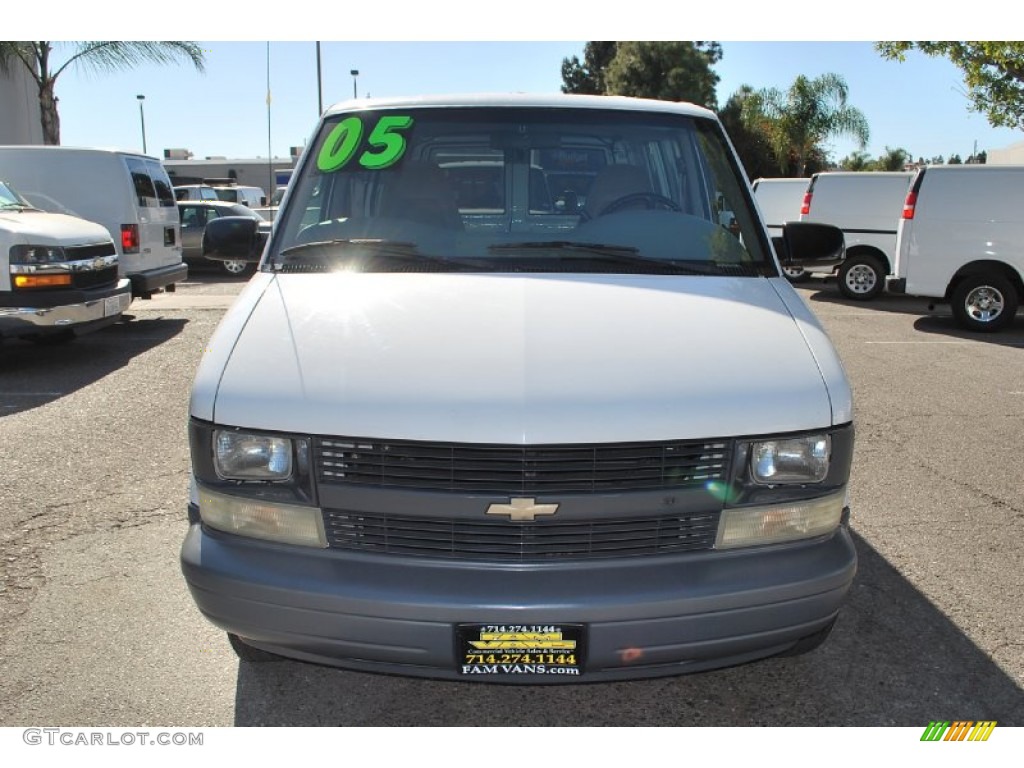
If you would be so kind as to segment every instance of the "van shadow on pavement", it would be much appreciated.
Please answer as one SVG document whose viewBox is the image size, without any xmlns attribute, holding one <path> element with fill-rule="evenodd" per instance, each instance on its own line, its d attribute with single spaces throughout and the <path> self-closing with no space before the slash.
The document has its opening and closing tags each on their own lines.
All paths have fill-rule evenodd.
<svg viewBox="0 0 1024 768">
<path fill-rule="evenodd" d="M 123 320 L 113 325 L 55 346 L 38 345 L 24 340 L 6 340 L 0 348 L 0 418 L 38 407 L 72 393 L 97 381 L 125 365 L 135 357 L 179 334 L 188 321 L 183 318 L 146 317 L 142 319 Z"/>
</svg>

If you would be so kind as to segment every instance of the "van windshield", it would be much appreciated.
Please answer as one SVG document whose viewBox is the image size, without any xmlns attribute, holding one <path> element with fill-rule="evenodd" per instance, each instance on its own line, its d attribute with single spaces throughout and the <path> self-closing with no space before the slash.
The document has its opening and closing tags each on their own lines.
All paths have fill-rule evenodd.
<svg viewBox="0 0 1024 768">
<path fill-rule="evenodd" d="M 718 125 L 714 121 L 674 114 L 619 110 L 475 107 L 362 111 L 334 116 L 323 124 L 300 173 L 291 181 L 295 188 L 271 241 L 266 268 L 278 271 L 365 270 L 369 271 L 610 272 L 754 276 L 777 274 L 739 169 Z"/>
</svg>

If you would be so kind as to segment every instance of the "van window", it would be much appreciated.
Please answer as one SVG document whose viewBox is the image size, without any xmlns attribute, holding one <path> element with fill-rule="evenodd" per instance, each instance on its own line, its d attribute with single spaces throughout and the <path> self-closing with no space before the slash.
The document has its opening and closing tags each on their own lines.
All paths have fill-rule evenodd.
<svg viewBox="0 0 1024 768">
<path fill-rule="evenodd" d="M 145 163 L 145 167 L 153 182 L 157 195 L 158 202 L 161 207 L 174 207 L 176 203 L 171 182 L 161 164 L 155 161 L 147 160 Z"/>
<path fill-rule="evenodd" d="M 327 270 L 370 248 L 376 248 L 374 259 L 356 258 L 363 268 L 393 269 L 400 258 L 393 254 L 396 244 L 419 255 L 464 260 L 459 267 L 482 271 L 614 271 L 679 273 L 685 265 L 701 274 L 777 274 L 749 196 L 720 128 L 711 120 L 671 114 L 593 110 L 581 121 L 579 112 L 544 109 L 413 109 L 397 112 L 384 110 L 326 120 L 298 177 L 293 199 L 271 243 L 268 269 L 279 256 L 290 265 L 309 260 Z M 393 244 L 388 261 L 370 241 Z"/>
<path fill-rule="evenodd" d="M 158 162 L 134 157 L 126 157 L 125 161 L 131 175 L 139 207 L 174 207 L 176 203 L 173 187 L 166 173 Z"/>
<path fill-rule="evenodd" d="M 130 172 L 137 199 L 138 207 L 158 207 L 159 203 L 156 190 L 152 179 L 147 171 L 144 161 L 137 158 L 126 158 L 126 163 Z"/>
</svg>

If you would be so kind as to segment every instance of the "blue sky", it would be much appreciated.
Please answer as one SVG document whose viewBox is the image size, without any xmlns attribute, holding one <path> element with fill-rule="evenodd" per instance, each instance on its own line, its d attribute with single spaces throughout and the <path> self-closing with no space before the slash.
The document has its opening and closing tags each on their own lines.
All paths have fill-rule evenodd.
<svg viewBox="0 0 1024 768">
<path fill-rule="evenodd" d="M 303 41 L 311 32 L 366 28 L 370 20 L 395 37 L 394 42 L 334 41 L 321 43 L 323 105 L 352 97 L 351 69 L 358 69 L 358 95 L 383 96 L 486 91 L 558 92 L 561 83 L 560 66 L 563 58 L 582 54 L 584 41 L 473 41 L 494 35 L 493 23 L 485 30 L 463 29 L 450 40 L 437 39 L 437 26 L 418 26 L 409 20 L 386 27 L 366 12 L 346 26 L 347 13 L 327 14 L 321 6 L 325 29 L 311 29 L 308 20 L 318 18 L 311 5 L 289 23 L 258 23 L 290 42 L 273 41 L 269 43 L 270 77 L 269 144 L 275 157 L 286 157 L 290 146 L 304 144 L 317 119 L 316 47 L 313 41 Z M 268 46 L 264 40 L 202 41 L 208 65 L 202 75 L 188 65 L 146 66 L 127 72 L 99 74 L 69 69 L 58 82 L 63 144 L 142 148 L 138 94 L 144 94 L 147 150 L 159 156 L 165 148 L 187 148 L 197 156 L 266 157 L 268 153 L 267 68 Z M 867 150 L 874 157 L 888 147 L 903 147 L 915 157 L 958 154 L 966 158 L 974 149 L 1000 148 L 1024 139 L 1021 131 L 991 128 L 983 116 L 969 111 L 960 74 L 949 62 L 912 53 L 904 63 L 887 62 L 875 53 L 870 42 L 730 42 L 724 34 L 705 34 L 722 42 L 724 57 L 714 68 L 721 79 L 717 91 L 720 106 L 741 85 L 786 88 L 798 74 L 840 73 L 848 81 L 851 103 L 866 113 L 872 134 Z M 648 20 L 646 38 L 634 23 L 602 31 L 633 39 L 649 39 L 662 30 Z M 93 15 L 62 36 L 106 36 L 112 30 L 98 28 Z M 542 28 L 521 19 L 501 31 L 524 38 Z M 829 145 L 836 160 L 856 148 L 852 141 L 839 138 Z M 196 29 L 179 23 L 163 30 L 184 38 Z M 694 31 L 721 32 L 721 22 L 698 22 Z M 210 5 L 184 5 L 176 8 L 214 13 Z M 480 4 L 452 3 L 455 7 L 472 8 L 480 26 Z M 752 23 L 734 25 L 737 33 L 750 37 Z M 571 29 L 563 11 L 553 29 Z M 255 24 L 266 17 L 249 5 Z M 41 36 L 41 29 L 29 29 L 22 36 Z M 206 30 L 218 29 L 216 14 Z M 516 8 L 530 9 L 531 3 L 521 0 Z M 589 39 L 607 38 L 613 35 L 588 34 Z M 763 26 L 764 37 L 771 37 L 771 26 Z M 861 9 L 870 14 L 872 0 Z"/>
</svg>

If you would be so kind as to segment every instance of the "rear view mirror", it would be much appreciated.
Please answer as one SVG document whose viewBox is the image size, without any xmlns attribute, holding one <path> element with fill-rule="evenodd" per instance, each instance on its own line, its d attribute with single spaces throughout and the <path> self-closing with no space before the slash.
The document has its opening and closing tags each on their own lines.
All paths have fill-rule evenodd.
<svg viewBox="0 0 1024 768">
<path fill-rule="evenodd" d="M 246 216 L 232 216 L 215 219 L 206 224 L 203 239 L 203 255 L 207 258 L 217 260 L 244 261 L 255 263 L 260 261 L 268 232 L 262 231 L 257 220 Z"/>
<path fill-rule="evenodd" d="M 783 227 L 783 236 L 772 238 L 776 251 L 783 266 L 808 266 L 823 267 L 836 266 L 843 261 L 845 254 L 845 243 L 843 233 L 839 228 L 826 224 L 807 222 L 787 222 Z"/>
</svg>

